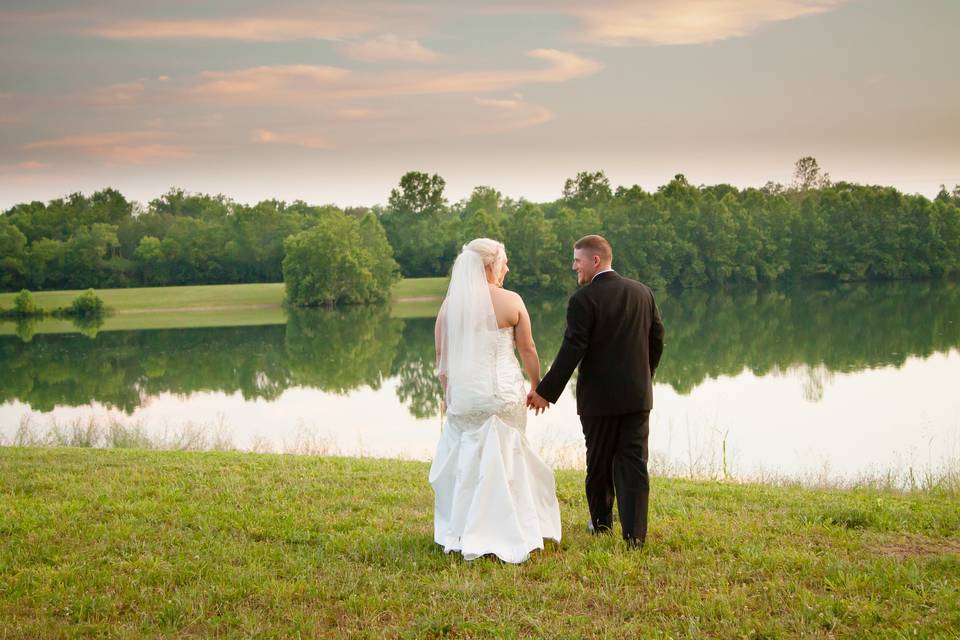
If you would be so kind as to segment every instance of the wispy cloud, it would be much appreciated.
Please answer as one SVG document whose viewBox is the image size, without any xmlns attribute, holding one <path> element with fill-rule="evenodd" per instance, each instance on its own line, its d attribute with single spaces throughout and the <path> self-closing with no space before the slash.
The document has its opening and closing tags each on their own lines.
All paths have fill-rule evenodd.
<svg viewBox="0 0 960 640">
<path fill-rule="evenodd" d="M 162 142 L 170 136 L 164 132 L 141 131 L 132 131 L 68 136 L 29 143 L 22 147 L 27 151 L 45 151 L 68 152 L 73 151 L 83 155 L 101 158 L 109 162 L 126 162 L 138 164 L 151 161 L 183 158 L 192 155 L 191 151 L 183 146 Z"/>
<path fill-rule="evenodd" d="M 372 39 L 361 41 L 344 43 L 338 47 L 338 51 L 343 55 L 350 58 L 366 62 L 434 63 L 443 59 L 440 54 L 425 47 L 419 41 L 404 39 L 392 34 L 385 34 Z"/>
<path fill-rule="evenodd" d="M 384 117 L 384 112 L 378 110 L 366 108 L 344 108 L 336 111 L 335 114 L 336 119 L 346 121 L 366 121 L 379 119 Z"/>
<path fill-rule="evenodd" d="M 530 83 L 560 83 L 591 75 L 603 68 L 600 63 L 571 53 L 550 49 L 538 49 L 527 52 L 529 57 L 549 63 L 545 68 L 478 71 L 400 71 L 393 73 L 360 73 L 337 67 L 308 65 L 283 65 L 263 66 L 228 72 L 203 72 L 199 83 L 187 92 L 194 97 L 219 101 L 225 99 L 260 104 L 320 103 L 338 99 L 383 97 L 392 96 L 459 93 L 484 93 L 507 90 Z"/>
<path fill-rule="evenodd" d="M 476 103 L 489 108 L 493 113 L 492 123 L 479 126 L 475 132 L 482 133 L 492 133 L 530 127 L 545 123 L 553 119 L 553 115 L 550 110 L 542 106 L 525 102 L 519 95 L 511 99 L 501 99 L 473 98 Z"/>
<path fill-rule="evenodd" d="M 102 23 L 82 28 L 81 32 L 87 35 L 110 39 L 128 40 L 215 39 L 260 42 L 277 42 L 306 39 L 334 40 L 363 35 L 374 29 L 375 25 L 360 16 L 343 13 L 326 15 L 322 17 L 293 16 L 287 17 L 233 17 L 214 19 L 165 20 L 139 20 Z"/>
<path fill-rule="evenodd" d="M 258 129 L 253 132 L 251 136 L 251 141 L 256 143 L 267 144 L 279 144 L 299 146 L 311 149 L 329 149 L 334 148 L 332 144 L 326 137 L 313 134 L 291 133 L 280 133 L 264 129 Z"/>
<path fill-rule="evenodd" d="M 582 25 L 581 38 L 596 44 L 612 46 L 624 46 L 636 44 L 673 45 L 705 43 L 747 35 L 771 23 L 827 12 L 843 4 L 847 0 L 648 0 L 644 2 L 629 2 L 617 0 L 613 2 L 579 3 L 560 10 L 578 18 Z"/>
<path fill-rule="evenodd" d="M 273 102 L 287 98 L 292 88 L 302 87 L 304 92 L 317 90 L 324 87 L 331 87 L 344 80 L 351 74 L 348 70 L 336 67 L 317 65 L 273 65 L 255 67 L 227 72 L 208 71 L 201 74 L 199 83 L 187 91 L 189 95 L 201 97 L 212 97 L 217 99 L 235 97 L 257 98 L 253 102 Z"/>
<path fill-rule="evenodd" d="M 103 87 L 97 88 L 89 92 L 84 96 L 86 101 L 97 106 L 113 107 L 131 105 L 137 103 L 145 91 L 145 82 L 137 80 L 132 82 L 117 83 Z"/>
<path fill-rule="evenodd" d="M 44 169 L 50 166 L 50 164 L 36 161 L 25 161 L 16 164 L 16 167 L 20 169 L 31 170 L 39 170 Z"/>
</svg>

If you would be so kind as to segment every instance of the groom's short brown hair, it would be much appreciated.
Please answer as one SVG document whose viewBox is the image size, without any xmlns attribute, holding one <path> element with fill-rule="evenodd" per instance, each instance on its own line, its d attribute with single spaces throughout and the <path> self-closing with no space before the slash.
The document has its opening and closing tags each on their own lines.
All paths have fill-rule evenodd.
<svg viewBox="0 0 960 640">
<path fill-rule="evenodd" d="M 598 255 L 603 263 L 612 263 L 613 255 L 612 247 L 606 239 L 599 235 L 588 235 L 583 237 L 574 243 L 574 249 L 579 249 L 584 250 L 593 255 Z"/>
</svg>

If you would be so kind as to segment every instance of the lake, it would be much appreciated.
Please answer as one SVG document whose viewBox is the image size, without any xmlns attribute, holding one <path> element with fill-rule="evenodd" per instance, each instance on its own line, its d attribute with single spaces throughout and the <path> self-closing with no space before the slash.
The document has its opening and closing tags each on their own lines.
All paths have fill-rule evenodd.
<svg viewBox="0 0 960 640">
<path fill-rule="evenodd" d="M 960 287 L 955 282 L 896 283 L 724 291 L 657 292 L 667 333 L 664 357 L 656 376 L 650 442 L 654 472 L 678 475 L 839 483 L 889 476 L 904 484 L 957 467 L 960 456 Z M 430 459 L 441 427 L 438 384 L 433 374 L 433 317 L 406 318 L 388 308 L 359 308 L 336 311 L 275 312 L 273 325 L 45 333 L 40 326 L 20 326 L 16 335 L 0 335 L 0 441 L 4 444 L 75 444 L 209 448 Z M 583 467 L 583 445 L 571 384 L 559 402 L 542 416 L 528 418 L 528 439 L 555 466 Z M 528 301 L 541 358 L 547 365 L 559 347 L 564 325 L 566 298 Z"/>
</svg>

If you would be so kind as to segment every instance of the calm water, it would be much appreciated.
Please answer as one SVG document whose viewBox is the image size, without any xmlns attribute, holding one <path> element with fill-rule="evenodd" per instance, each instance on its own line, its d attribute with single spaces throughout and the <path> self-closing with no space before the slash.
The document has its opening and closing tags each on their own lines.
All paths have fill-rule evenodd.
<svg viewBox="0 0 960 640">
<path fill-rule="evenodd" d="M 658 297 L 667 330 L 665 357 L 657 373 L 650 445 L 655 467 L 674 474 L 755 476 L 768 474 L 806 479 L 853 479 L 894 470 L 934 470 L 960 461 L 960 286 L 954 283 L 901 283 L 776 291 L 660 293 Z M 354 454 L 429 459 L 440 430 L 439 389 L 433 374 L 433 318 L 396 319 L 387 310 L 366 308 L 334 312 L 302 312 L 289 316 L 286 324 L 248 327 L 102 332 L 92 338 L 79 334 L 35 334 L 29 341 L 0 335 L 0 439 L 7 445 L 56 430 L 66 434 L 78 424 L 121 425 L 161 445 Z M 571 388 L 557 405 L 540 417 L 529 416 L 528 438 L 553 465 L 581 466 L 584 449 Z M 565 298 L 529 303 L 541 359 L 549 362 L 559 345 L 564 326 Z"/>
</svg>

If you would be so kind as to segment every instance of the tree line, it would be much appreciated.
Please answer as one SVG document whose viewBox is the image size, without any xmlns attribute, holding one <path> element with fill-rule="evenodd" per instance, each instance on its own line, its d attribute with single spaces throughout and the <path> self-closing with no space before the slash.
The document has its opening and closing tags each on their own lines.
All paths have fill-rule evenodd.
<svg viewBox="0 0 960 640">
<path fill-rule="evenodd" d="M 345 208 L 269 199 L 249 206 L 220 195 L 192 194 L 176 188 L 142 206 L 110 188 L 92 194 L 14 205 L 0 216 L 0 291 L 288 281 L 288 293 L 316 302 L 360 302 L 381 298 L 398 274 L 406 277 L 445 276 L 462 243 L 481 235 L 505 241 L 510 259 L 509 285 L 522 290 L 565 291 L 576 285 L 568 272 L 572 242 L 589 233 L 602 233 L 613 243 L 617 271 L 661 288 L 824 279 L 843 281 L 936 278 L 960 272 L 960 185 L 952 191 L 943 188 L 935 198 L 901 193 L 896 188 L 830 181 L 812 157 L 798 160 L 793 184 L 740 189 L 730 185 L 694 186 L 681 174 L 651 193 L 638 186 L 613 188 L 602 171 L 581 173 L 565 182 L 560 199 L 543 203 L 509 199 L 488 185 L 476 187 L 469 197 L 450 204 L 442 177 L 419 172 L 405 173 L 384 206 Z"/>
</svg>

